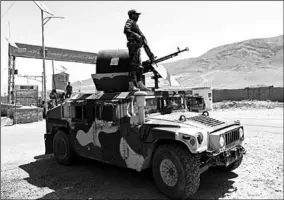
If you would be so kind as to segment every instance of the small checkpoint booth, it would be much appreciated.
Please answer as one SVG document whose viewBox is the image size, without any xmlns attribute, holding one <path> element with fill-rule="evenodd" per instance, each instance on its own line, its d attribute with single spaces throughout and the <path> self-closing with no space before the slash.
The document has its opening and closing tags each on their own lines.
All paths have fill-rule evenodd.
<svg viewBox="0 0 284 200">
<path fill-rule="evenodd" d="M 213 110 L 213 97 L 212 88 L 210 87 L 198 87 L 196 88 L 191 88 L 193 97 L 199 96 L 203 98 L 204 100 L 205 106 L 205 110 L 209 111 Z"/>
</svg>

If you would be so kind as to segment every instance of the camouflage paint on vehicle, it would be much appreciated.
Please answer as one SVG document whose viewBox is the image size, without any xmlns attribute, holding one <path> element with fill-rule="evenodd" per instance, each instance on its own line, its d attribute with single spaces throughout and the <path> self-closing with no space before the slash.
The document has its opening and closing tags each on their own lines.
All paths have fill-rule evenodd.
<svg viewBox="0 0 284 200">
<path fill-rule="evenodd" d="M 133 99 L 133 93 L 129 92 L 119 92 L 117 93 L 102 93 L 78 95 L 61 106 L 49 111 L 47 121 L 47 129 L 49 133 L 54 134 L 60 127 L 65 129 L 69 134 L 74 151 L 79 155 L 85 157 L 116 165 L 121 167 L 125 167 L 140 171 L 149 167 L 153 151 L 158 141 L 165 140 L 170 140 L 178 142 L 184 145 L 193 153 L 200 153 L 208 150 L 210 135 L 209 133 L 222 129 L 230 125 L 228 123 L 217 121 L 205 116 L 196 118 L 196 113 L 180 112 L 162 115 L 158 114 L 146 116 L 144 125 L 137 124 L 137 115 L 131 111 L 130 106 Z M 83 110 L 78 111 L 84 113 L 77 119 L 72 112 L 79 108 Z M 168 94 L 159 95 L 148 92 L 150 98 L 156 98 L 170 95 Z M 200 143 L 198 142 L 198 133 L 202 133 L 204 140 Z M 185 115 L 188 120 L 184 121 L 179 120 L 179 115 Z"/>
</svg>

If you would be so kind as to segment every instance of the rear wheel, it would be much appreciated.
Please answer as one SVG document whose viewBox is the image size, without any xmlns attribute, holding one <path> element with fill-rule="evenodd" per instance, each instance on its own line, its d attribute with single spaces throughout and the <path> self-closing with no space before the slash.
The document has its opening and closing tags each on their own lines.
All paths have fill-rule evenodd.
<svg viewBox="0 0 284 200">
<path fill-rule="evenodd" d="M 54 155 L 58 163 L 62 165 L 68 165 L 72 164 L 73 158 L 74 158 L 74 154 L 72 149 L 70 141 L 67 134 L 64 132 L 60 130 L 55 134 L 55 135 L 53 139 L 53 147 Z"/>
<path fill-rule="evenodd" d="M 153 175 L 158 188 L 159 188 L 162 193 L 171 198 L 178 199 L 184 199 L 189 197 L 196 193 L 199 187 L 200 183 L 199 165 L 199 161 L 198 157 L 192 154 L 186 149 L 179 145 L 161 145 L 156 151 L 153 158 L 152 167 Z"/>
</svg>

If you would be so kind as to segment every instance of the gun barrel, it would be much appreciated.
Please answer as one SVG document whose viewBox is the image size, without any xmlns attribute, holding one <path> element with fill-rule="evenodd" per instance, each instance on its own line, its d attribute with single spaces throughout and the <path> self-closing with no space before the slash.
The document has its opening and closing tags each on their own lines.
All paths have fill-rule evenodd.
<svg viewBox="0 0 284 200">
<path fill-rule="evenodd" d="M 189 51 L 189 49 L 187 46 L 185 49 L 181 50 L 178 48 L 178 51 L 163 57 L 157 59 L 152 62 L 152 64 L 156 64 L 160 62 L 164 61 L 176 56 L 180 53 L 184 52 L 185 51 Z"/>
</svg>

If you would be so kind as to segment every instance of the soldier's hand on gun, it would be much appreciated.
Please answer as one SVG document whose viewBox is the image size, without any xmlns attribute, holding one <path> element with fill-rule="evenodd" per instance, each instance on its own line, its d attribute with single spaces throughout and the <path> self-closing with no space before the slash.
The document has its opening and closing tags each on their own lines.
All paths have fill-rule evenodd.
<svg viewBox="0 0 284 200">
<path fill-rule="evenodd" d="M 142 38 L 140 35 L 136 34 L 136 37 L 139 42 L 140 40 L 141 42 Z"/>
<path fill-rule="evenodd" d="M 139 43 L 139 47 L 140 45 L 142 47 L 144 43 L 144 41 L 142 37 L 141 36 L 137 36 L 137 39 Z"/>
</svg>

